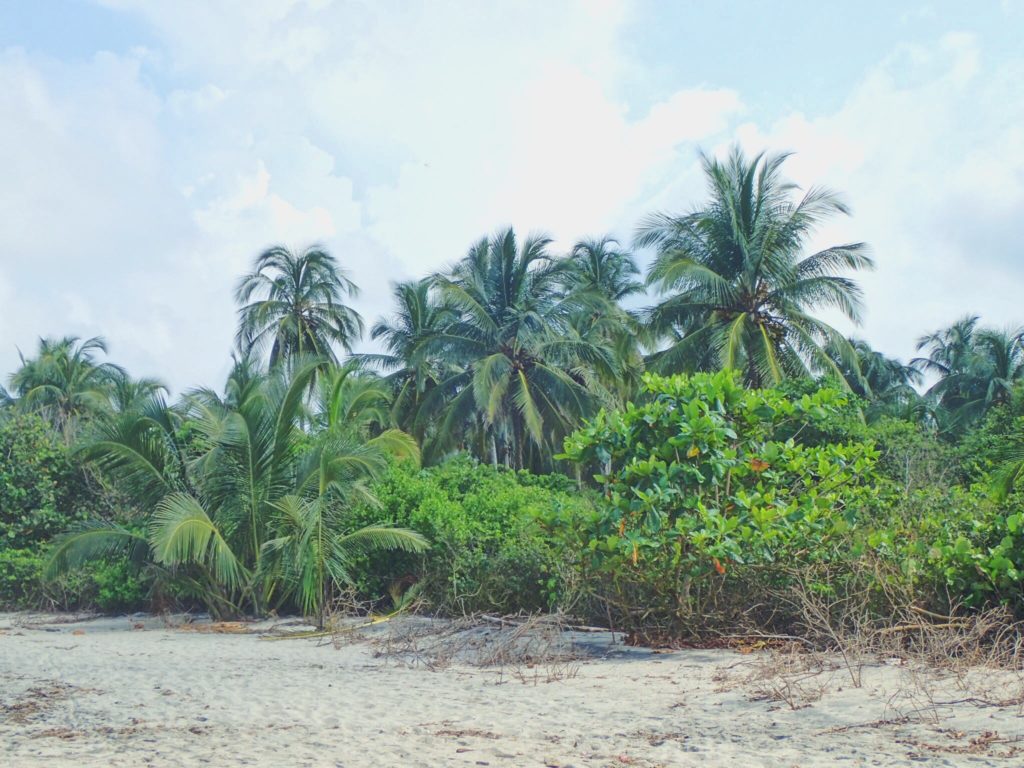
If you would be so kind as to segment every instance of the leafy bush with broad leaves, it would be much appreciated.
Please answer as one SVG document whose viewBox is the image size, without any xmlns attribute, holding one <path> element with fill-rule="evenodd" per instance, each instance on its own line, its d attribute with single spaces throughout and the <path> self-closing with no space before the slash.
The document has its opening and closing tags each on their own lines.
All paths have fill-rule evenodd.
<svg viewBox="0 0 1024 768">
<path fill-rule="evenodd" d="M 379 505 L 365 505 L 354 512 L 350 525 L 384 524 L 410 528 L 424 535 L 432 544 L 426 554 L 388 553 L 368 556 L 367 568 L 352 569 L 365 575 L 359 581 L 361 595 L 372 600 L 390 594 L 395 601 L 411 584 L 418 584 L 417 591 L 435 609 L 450 613 L 482 611 L 509 612 L 542 610 L 556 606 L 563 598 L 560 555 L 538 522 L 567 509 L 580 516 L 591 505 L 568 478 L 558 475 L 539 476 L 486 466 L 463 456 L 424 470 L 404 463 L 395 463 L 386 477 L 371 486 Z"/>
<path fill-rule="evenodd" d="M 0 549 L 0 609 L 18 609 L 38 607 L 43 603 L 42 585 L 40 579 L 42 564 L 42 556 L 38 551 L 23 549 Z"/>
<path fill-rule="evenodd" d="M 149 593 L 153 579 L 123 558 L 97 561 L 57 581 L 47 582 L 41 578 L 45 559 L 42 546 L 32 549 L 12 549 L 0 550 L 0 609 L 28 609 L 51 608 L 63 610 L 98 610 L 106 612 L 119 612 L 143 610 L 149 606 Z"/>
<path fill-rule="evenodd" d="M 67 448 L 49 426 L 35 413 L 18 416 L 0 424 L 0 549 L 25 549 L 49 539 L 64 529 L 70 522 L 85 518 L 94 495 L 86 487 L 81 469 L 72 462 Z"/>
<path fill-rule="evenodd" d="M 605 469 L 594 478 L 603 490 L 606 502 L 590 512 L 564 508 L 547 517 L 547 526 L 568 551 L 580 552 L 580 565 L 596 598 L 616 621 L 642 635 L 693 633 L 731 610 L 745 610 L 756 603 L 755 592 L 784 582 L 787 570 L 801 563 L 824 562 L 850 557 L 855 530 L 879 508 L 877 451 L 871 442 L 802 444 L 801 434 L 834 417 L 847 401 L 841 392 L 826 388 L 794 398 L 775 390 L 745 389 L 731 372 L 665 378 L 647 373 L 643 380 L 646 401 L 614 413 L 603 412 L 566 440 L 565 459 Z"/>
<path fill-rule="evenodd" d="M 1005 604 L 1019 614 L 1024 613 L 1024 495 L 1017 493 L 1002 501 L 994 499 L 989 485 L 978 484 L 971 486 L 934 486 L 918 490 L 903 500 L 886 519 L 868 534 L 867 543 L 876 551 L 898 563 L 921 602 L 933 605 L 936 610 L 949 611 L 961 606 L 980 608 L 995 603 Z"/>
<path fill-rule="evenodd" d="M 45 595 L 40 578 L 44 548 L 52 537 L 74 522 L 83 520 L 103 506 L 102 494 L 88 483 L 84 470 L 64 443 L 46 422 L 36 414 L 21 414 L 0 422 L 0 605 L 11 608 L 36 607 L 54 602 Z M 87 597 L 77 594 L 69 598 L 74 605 Z M 64 601 L 58 601 L 62 607 L 72 607 Z"/>
</svg>

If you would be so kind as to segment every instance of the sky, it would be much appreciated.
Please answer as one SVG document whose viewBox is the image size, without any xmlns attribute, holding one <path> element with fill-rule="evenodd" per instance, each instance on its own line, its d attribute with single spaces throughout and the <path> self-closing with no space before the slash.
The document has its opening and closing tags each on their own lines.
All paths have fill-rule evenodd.
<svg viewBox="0 0 1024 768">
<path fill-rule="evenodd" d="M 423 276 L 455 261 L 475 240 L 504 226 L 551 235 L 560 251 L 582 237 L 610 234 L 628 243 L 640 218 L 653 211 L 684 213 L 700 205 L 705 193 L 698 153 L 723 153 L 735 142 L 749 151 L 793 152 L 785 172 L 800 185 L 822 184 L 842 192 L 853 215 L 824 225 L 811 247 L 863 240 L 871 245 L 878 269 L 861 277 L 867 310 L 860 328 L 827 314 L 826 319 L 891 355 L 910 358 L 916 338 L 970 312 L 999 327 L 1023 324 L 1024 250 L 1019 232 L 1024 212 L 1024 0 L 901 2 L 576 0 L 457 2 L 434 0 L 0 0 L 0 375 L 6 376 L 43 336 L 105 336 L 113 359 L 136 375 L 158 376 L 174 388 L 220 384 L 227 371 L 235 326 L 234 286 L 259 252 L 271 244 L 327 246 L 362 290 L 355 306 L 369 323 L 391 311 L 390 282 Z"/>
</svg>

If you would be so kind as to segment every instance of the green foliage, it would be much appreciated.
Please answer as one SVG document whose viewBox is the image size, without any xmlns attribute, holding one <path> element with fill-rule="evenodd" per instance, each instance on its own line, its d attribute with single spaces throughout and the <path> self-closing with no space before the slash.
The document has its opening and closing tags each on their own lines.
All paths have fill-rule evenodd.
<svg viewBox="0 0 1024 768">
<path fill-rule="evenodd" d="M 386 469 L 389 456 L 419 457 L 411 437 L 391 428 L 372 434 L 387 411 L 387 393 L 353 367 L 325 367 L 322 360 L 310 359 L 292 371 L 281 365 L 264 374 L 242 360 L 231 374 L 225 398 L 209 391 L 194 392 L 183 417 L 163 407 L 134 413 L 106 425 L 82 450 L 146 512 L 139 528 L 101 520 L 83 521 L 53 542 L 45 575 L 58 578 L 89 562 L 120 557 L 158 567 L 160 572 L 185 582 L 213 614 L 224 615 L 296 607 L 323 620 L 326 601 L 333 589 L 351 579 L 347 560 L 369 549 L 421 549 L 425 544 L 418 535 L 398 530 L 354 530 L 344 527 L 344 510 L 369 496 L 364 485 Z M 311 434 L 301 427 L 304 422 L 316 428 Z M 319 390 L 312 384 L 319 373 Z M 319 396 L 307 403 L 312 391 Z"/>
<path fill-rule="evenodd" d="M 803 249 L 821 223 L 829 217 L 850 212 L 838 195 L 822 187 L 813 187 L 797 200 L 795 186 L 780 175 L 786 154 L 748 158 L 735 146 L 724 161 L 704 155 L 703 167 L 711 199 L 701 207 L 679 217 L 659 213 L 648 216 L 639 227 L 636 245 L 654 247 L 657 252 L 646 277 L 663 299 L 648 312 L 651 329 L 670 344 L 652 357 L 653 369 L 666 372 L 735 368 L 742 371 L 745 383 L 756 386 L 823 371 L 843 375 L 834 358 L 856 366 L 856 354 L 848 341 L 832 327 L 810 313 L 827 308 L 839 311 L 856 323 L 861 319 L 862 293 L 855 281 L 842 272 L 873 268 L 865 243 L 840 244 L 808 255 Z"/>
<path fill-rule="evenodd" d="M 433 543 L 425 556 L 389 555 L 372 559 L 361 584 L 363 594 L 376 599 L 391 591 L 393 599 L 415 582 L 421 596 L 437 609 L 453 613 L 480 611 L 510 612 L 543 610 L 568 598 L 562 588 L 560 555 L 538 522 L 571 508 L 577 515 L 590 506 L 568 479 L 561 475 L 539 476 L 495 468 L 461 457 L 422 471 L 406 463 L 393 465 L 389 474 L 371 488 L 380 505 L 361 506 L 349 521 L 354 526 L 378 522 L 417 530 Z"/>
<path fill-rule="evenodd" d="M 643 380 L 649 399 L 617 413 L 602 413 L 566 441 L 566 457 L 576 462 L 605 467 L 594 479 L 603 487 L 607 503 L 581 517 L 554 516 L 548 521 L 554 534 L 582 554 L 581 567 L 594 578 L 598 597 L 615 609 L 621 622 L 640 622 L 635 612 L 642 605 L 644 619 L 677 629 L 704 620 L 705 599 L 730 579 L 732 570 L 749 573 L 756 568 L 763 582 L 783 578 L 772 566 L 839 560 L 849 552 L 852 532 L 878 505 L 875 447 L 867 442 L 804 444 L 798 441 L 802 426 L 824 422 L 846 402 L 838 391 L 826 389 L 794 399 L 776 391 L 743 389 L 733 372 L 665 378 L 648 374 Z"/>
<path fill-rule="evenodd" d="M 0 549 L 0 609 L 19 609 L 37 607 L 42 599 L 40 575 L 42 564 L 42 556 L 38 551 L 26 549 Z"/>
<path fill-rule="evenodd" d="M 991 602 L 1001 602 L 1021 612 L 1024 608 L 1021 598 L 1024 585 L 1024 496 L 1011 497 L 1004 502 L 997 502 L 984 484 L 971 487 L 929 487 L 910 494 L 868 537 L 869 545 L 898 562 L 922 599 L 945 609 L 961 604 L 972 607 L 982 607 Z"/>
<path fill-rule="evenodd" d="M 148 593 L 152 580 L 126 559 L 99 560 L 57 582 L 48 582 L 42 578 L 46 555 L 39 549 L 0 549 L 0 609 L 37 609 L 43 607 L 54 607 L 62 609 L 95 609 L 107 612 L 124 612 L 142 610 L 147 606 Z"/>
<path fill-rule="evenodd" d="M 862 432 L 864 439 L 873 440 L 880 453 L 878 467 L 880 473 L 902 488 L 906 494 L 929 487 L 945 487 L 963 480 L 964 471 L 955 449 L 937 436 L 935 432 L 919 424 L 893 418 L 883 417 Z"/>
<path fill-rule="evenodd" d="M 139 610 L 145 607 L 148 589 L 151 580 L 147 578 L 126 557 L 110 560 L 97 562 L 87 572 L 91 582 L 92 589 L 83 590 L 86 596 L 93 591 L 95 607 L 104 612 L 123 612 Z"/>
<path fill-rule="evenodd" d="M 24 414 L 0 424 L 0 549 L 22 549 L 34 546 L 60 532 L 73 521 L 84 517 L 90 505 L 95 503 L 94 495 L 86 486 L 81 469 L 72 462 L 68 449 L 43 419 L 36 414 Z"/>
</svg>

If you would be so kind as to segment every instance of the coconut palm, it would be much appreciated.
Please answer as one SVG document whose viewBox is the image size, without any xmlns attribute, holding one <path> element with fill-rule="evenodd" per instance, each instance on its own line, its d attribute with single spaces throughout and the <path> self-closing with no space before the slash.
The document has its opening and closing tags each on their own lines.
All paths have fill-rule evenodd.
<svg viewBox="0 0 1024 768">
<path fill-rule="evenodd" d="M 450 272 L 433 277 L 441 302 L 456 312 L 457 317 L 420 344 L 421 353 L 454 364 L 454 370 L 425 396 L 420 409 L 420 419 L 434 419 L 438 444 L 471 447 L 480 455 L 518 468 L 545 465 L 566 434 L 594 407 L 594 399 L 580 374 L 583 369 L 610 370 L 613 364 L 609 351 L 578 335 L 568 320 L 581 301 L 563 289 L 567 265 L 548 254 L 549 238 L 531 236 L 519 244 L 513 230 L 508 229 L 478 241 Z"/>
<path fill-rule="evenodd" d="M 97 354 L 108 352 L 106 343 L 100 336 L 82 340 L 72 335 L 58 339 L 46 338 L 40 339 L 37 355 L 29 360 L 21 355 L 21 366 L 10 378 L 10 385 L 17 397 L 19 407 L 25 410 L 38 411 L 63 435 L 66 442 L 71 443 L 81 422 L 109 412 L 111 394 L 116 383 L 127 375 L 125 371 L 112 363 L 97 361 Z"/>
<path fill-rule="evenodd" d="M 702 160 L 711 198 L 705 206 L 679 217 L 661 213 L 646 218 L 634 239 L 639 247 L 654 247 L 656 254 L 646 279 L 664 298 L 647 313 L 651 329 L 668 345 L 651 358 L 653 367 L 665 371 L 689 370 L 717 366 L 741 369 L 748 384 L 760 385 L 821 371 L 842 375 L 825 348 L 831 344 L 846 361 L 853 362 L 853 351 L 839 331 L 811 314 L 819 309 L 836 309 L 856 323 L 861 319 L 861 290 L 843 271 L 872 268 L 873 264 L 863 243 L 840 244 L 808 255 L 803 252 L 807 241 L 818 225 L 831 216 L 849 211 L 833 191 L 814 186 L 797 199 L 796 186 L 783 178 L 780 170 L 787 156 L 759 154 L 749 159 L 736 147 L 723 162 L 705 155 Z"/>
<path fill-rule="evenodd" d="M 867 402 L 865 417 L 870 422 L 882 416 L 893 416 L 918 421 L 926 418 L 929 411 L 915 387 L 923 382 L 923 376 L 918 369 L 895 358 L 891 358 L 872 348 L 866 341 L 850 338 L 848 342 L 855 356 L 852 364 L 844 358 L 841 351 L 831 346 L 826 350 L 852 391 Z"/>
<path fill-rule="evenodd" d="M 385 352 L 381 354 L 366 354 L 358 356 L 361 360 L 386 372 L 386 380 L 394 390 L 393 421 L 422 441 L 424 437 L 422 425 L 416 426 L 415 418 L 424 396 L 452 371 L 451 364 L 425 354 L 425 342 L 432 338 L 458 316 L 455 311 L 439 303 L 433 293 L 431 280 L 425 280 L 395 283 L 393 291 L 396 307 L 392 315 L 377 322 L 371 330 L 371 338 L 383 342 Z"/>
<path fill-rule="evenodd" d="M 992 407 L 1009 402 L 1016 384 L 1024 378 L 1024 329 L 1001 330 L 981 327 L 977 316 L 965 316 L 948 327 L 922 337 L 918 341 L 917 350 L 926 352 L 926 356 L 916 358 L 910 362 L 921 371 L 939 376 L 929 392 L 951 416 L 950 429 L 958 429 L 977 420 Z"/>
<path fill-rule="evenodd" d="M 336 361 L 336 345 L 348 351 L 363 334 L 363 322 L 359 314 L 343 302 L 358 295 L 358 289 L 328 252 L 316 245 L 297 255 L 283 246 L 275 246 L 261 253 L 255 261 L 253 272 L 243 277 L 237 286 L 236 299 L 240 305 L 236 344 L 242 353 L 262 352 L 269 348 L 269 363 L 272 368 L 282 363 L 290 364 L 307 356 L 315 356 L 332 363 Z"/>
<path fill-rule="evenodd" d="M 915 358 L 911 361 L 911 365 L 926 373 L 931 373 L 943 378 L 961 373 L 969 369 L 974 350 L 974 344 L 980 318 L 976 315 L 968 315 L 959 319 L 948 327 L 920 337 L 917 342 L 916 350 L 925 352 L 926 356 Z"/>
<path fill-rule="evenodd" d="M 625 299 L 643 293 L 644 289 L 643 283 L 637 278 L 641 273 L 632 254 L 622 248 L 614 238 L 606 236 L 602 238 L 583 239 L 574 245 L 569 255 L 569 262 L 565 282 L 570 289 L 595 294 L 616 305 Z"/>
<path fill-rule="evenodd" d="M 294 597 L 299 606 L 323 618 L 324 597 L 354 553 L 370 547 L 423 549 L 423 539 L 413 532 L 374 527 L 364 532 L 344 530 L 344 512 L 353 499 L 370 497 L 364 483 L 381 473 L 389 455 L 417 455 L 411 438 L 394 430 L 370 437 L 366 428 L 375 418 L 365 416 L 362 404 L 341 402 L 347 393 L 358 393 L 364 403 L 373 404 L 361 387 L 346 387 L 334 379 L 347 377 L 328 369 L 320 385 L 326 399 L 315 417 L 324 425 L 313 438 L 299 427 L 313 375 L 324 367 L 319 359 L 300 364 L 290 375 L 281 368 L 257 377 L 244 359 L 237 363 L 224 397 L 206 390 L 191 393 L 184 418 L 195 444 L 182 447 L 172 417 L 162 421 L 152 413 L 113 429 L 89 448 L 89 455 L 129 491 L 142 510 L 150 510 L 143 533 L 110 523 L 93 523 L 58 539 L 48 560 L 47 574 L 55 575 L 94 557 L 121 551 L 144 552 L 152 562 L 190 578 L 212 612 L 222 615 L 248 610 L 259 614 Z"/>
<path fill-rule="evenodd" d="M 614 361 L 610 376 L 600 376 L 596 370 L 586 367 L 577 368 L 578 374 L 601 405 L 613 408 L 622 406 L 636 395 L 644 367 L 641 344 L 648 340 L 635 312 L 625 309 L 620 302 L 644 292 L 643 282 L 635 278 L 641 273 L 632 254 L 621 247 L 613 238 L 607 236 L 578 241 L 569 254 L 563 279 L 565 290 L 578 301 L 579 307 L 570 314 L 569 323 L 575 334 L 590 343 L 605 350 Z"/>
<path fill-rule="evenodd" d="M 122 413 L 139 410 L 148 404 L 165 396 L 168 392 L 168 387 L 158 379 L 145 377 L 136 379 L 125 373 L 114 377 L 110 390 L 110 399 L 113 410 L 117 413 Z"/>
</svg>

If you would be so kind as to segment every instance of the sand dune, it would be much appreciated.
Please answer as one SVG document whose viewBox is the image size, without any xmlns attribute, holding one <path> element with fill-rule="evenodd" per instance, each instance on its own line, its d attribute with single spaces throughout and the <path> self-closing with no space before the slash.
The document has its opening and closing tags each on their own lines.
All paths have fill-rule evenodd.
<svg viewBox="0 0 1024 768">
<path fill-rule="evenodd" d="M 764 654 L 690 650 L 671 653 L 615 648 L 605 658 L 584 660 L 551 676 L 541 668 L 497 671 L 456 664 L 440 671 L 408 667 L 375 655 L 374 646 L 358 642 L 339 647 L 310 638 L 271 643 L 254 634 L 215 633 L 168 628 L 160 618 L 102 619 L 65 624 L 23 615 L 0 615 L 0 764 L 7 766 L 554 766 L 734 766 L 935 765 L 1024 765 L 1024 721 L 1019 707 L 947 702 L 968 697 L 952 680 L 936 680 L 916 689 L 904 668 L 884 663 L 865 668 L 859 689 L 841 668 L 804 680 L 790 679 L 794 709 L 773 692 Z"/>
</svg>

